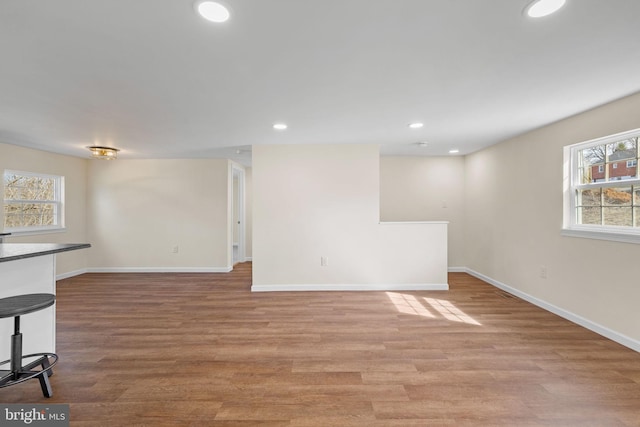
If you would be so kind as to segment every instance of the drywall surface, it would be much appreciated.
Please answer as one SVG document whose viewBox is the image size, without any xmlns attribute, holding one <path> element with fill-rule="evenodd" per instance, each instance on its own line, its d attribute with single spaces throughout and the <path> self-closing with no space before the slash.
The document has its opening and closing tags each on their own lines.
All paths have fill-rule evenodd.
<svg viewBox="0 0 640 427">
<path fill-rule="evenodd" d="M 562 236 L 563 214 L 563 186 L 565 182 L 563 159 L 564 146 L 640 127 L 640 94 L 625 98 L 534 131 L 467 156 L 466 161 L 465 205 L 466 265 L 472 270 L 540 300 L 636 341 L 640 343 L 640 317 L 637 312 L 640 295 L 637 264 L 640 257 L 640 245 Z"/>
<path fill-rule="evenodd" d="M 464 252 L 464 219 L 465 201 L 464 192 L 465 160 L 463 156 L 449 157 L 388 157 L 383 156 L 380 160 L 380 217 L 382 221 L 448 221 L 448 259 L 449 267 L 465 267 Z"/>
<path fill-rule="evenodd" d="M 194 160 L 128 160 L 120 159 L 116 161 L 92 161 L 89 166 L 88 182 L 89 238 L 93 245 L 89 265 L 93 271 L 225 271 L 231 268 L 230 240 L 232 227 L 230 201 L 232 188 L 230 180 L 230 161 L 218 159 Z"/>
<path fill-rule="evenodd" d="M 253 287 L 267 285 L 328 285 L 388 285 L 433 284 L 446 285 L 446 224 L 380 224 L 379 217 L 379 151 L 376 145 L 266 145 L 253 147 L 252 189 L 253 197 Z"/>
</svg>

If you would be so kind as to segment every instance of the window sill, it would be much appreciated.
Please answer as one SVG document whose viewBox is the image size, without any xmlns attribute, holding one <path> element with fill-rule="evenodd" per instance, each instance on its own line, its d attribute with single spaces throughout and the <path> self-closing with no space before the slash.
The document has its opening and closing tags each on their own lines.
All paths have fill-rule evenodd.
<svg viewBox="0 0 640 427">
<path fill-rule="evenodd" d="M 617 230 L 608 229 L 604 230 L 599 230 L 576 228 L 566 228 L 561 231 L 561 236 L 593 239 L 600 240 L 620 242 L 625 243 L 640 244 L 640 233 L 636 232 L 621 232 Z"/>
<path fill-rule="evenodd" d="M 12 233 L 4 238 L 8 238 L 37 235 L 46 234 L 59 233 L 66 232 L 66 227 L 58 227 L 54 228 L 50 228 L 34 230 L 25 230 L 7 229 L 3 232 Z"/>
</svg>

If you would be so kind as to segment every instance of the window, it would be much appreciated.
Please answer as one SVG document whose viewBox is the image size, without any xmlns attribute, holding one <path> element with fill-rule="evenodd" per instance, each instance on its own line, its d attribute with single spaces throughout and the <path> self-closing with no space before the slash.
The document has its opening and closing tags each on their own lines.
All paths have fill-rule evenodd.
<svg viewBox="0 0 640 427">
<path fill-rule="evenodd" d="M 4 231 L 15 233 L 51 230 L 64 228 L 63 201 L 63 192 L 64 178 L 60 176 L 5 170 L 4 175 Z"/>
<path fill-rule="evenodd" d="M 563 234 L 584 237 L 640 243 L 640 179 L 637 168 L 637 162 L 639 155 L 640 129 L 565 147 L 565 163 L 568 163 L 567 174 L 569 185 L 565 187 L 565 209 Z"/>
</svg>

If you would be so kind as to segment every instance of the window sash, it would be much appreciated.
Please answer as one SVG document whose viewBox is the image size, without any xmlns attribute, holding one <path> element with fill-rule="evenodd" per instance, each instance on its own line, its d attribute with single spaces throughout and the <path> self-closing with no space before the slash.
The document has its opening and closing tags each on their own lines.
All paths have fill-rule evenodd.
<svg viewBox="0 0 640 427">
<path fill-rule="evenodd" d="M 569 190 L 567 195 L 569 199 L 569 221 L 567 225 L 569 229 L 592 231 L 609 234 L 617 234 L 640 235 L 640 220 L 636 219 L 640 211 L 639 206 L 634 203 L 633 192 L 631 204 L 624 208 L 630 208 L 632 213 L 632 226 L 622 226 L 598 224 L 582 224 L 579 220 L 578 210 L 586 207 L 578 203 L 580 192 L 593 189 L 620 188 L 640 188 L 640 174 L 637 169 L 635 178 L 620 180 L 610 180 L 608 175 L 609 165 L 626 160 L 628 165 L 630 161 L 635 161 L 637 168 L 637 157 L 640 150 L 640 128 L 630 131 L 570 146 L 569 164 L 570 178 Z M 636 158 L 624 159 L 616 161 L 609 161 L 608 155 L 604 164 L 599 165 L 595 163 L 588 167 L 601 166 L 607 176 L 605 181 L 582 183 L 581 168 L 587 167 L 581 163 L 580 154 L 582 150 L 632 139 L 638 138 L 636 146 Z M 603 209 L 612 207 L 602 204 L 594 206 L 585 206 Z"/>
<path fill-rule="evenodd" d="M 5 170 L 3 176 L 3 190 L 6 197 L 7 190 L 6 183 L 6 179 L 7 175 L 15 175 L 28 178 L 39 178 L 53 181 L 53 198 L 30 199 L 24 198 L 4 198 L 4 205 L 2 221 L 3 229 L 14 234 L 23 232 L 28 233 L 32 232 L 56 230 L 64 228 L 64 176 L 53 175 L 11 170 Z M 6 207 L 13 206 L 23 206 L 26 205 L 51 205 L 53 208 L 51 224 L 41 224 L 25 225 L 30 221 L 25 221 L 25 217 L 32 215 L 35 217 L 42 215 L 42 211 L 33 214 L 21 212 L 19 208 L 17 212 L 12 212 Z M 9 226 L 9 217 L 22 217 L 19 226 Z"/>
</svg>

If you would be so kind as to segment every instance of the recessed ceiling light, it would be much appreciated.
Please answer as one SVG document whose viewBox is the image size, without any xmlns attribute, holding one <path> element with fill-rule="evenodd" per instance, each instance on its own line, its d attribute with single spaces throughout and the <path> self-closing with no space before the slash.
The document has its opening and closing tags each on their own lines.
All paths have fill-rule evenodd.
<svg viewBox="0 0 640 427">
<path fill-rule="evenodd" d="M 415 143 L 420 147 L 426 147 L 428 146 L 428 142 L 424 141 L 419 142 Z"/>
<path fill-rule="evenodd" d="M 533 0 L 525 9 L 526 14 L 530 17 L 535 18 L 543 17 L 551 14 L 555 12 L 561 8 L 565 4 L 566 0 Z"/>
<path fill-rule="evenodd" d="M 227 21 L 230 17 L 230 13 L 228 9 L 223 5 L 217 2 L 209 1 L 200 1 L 196 3 L 196 9 L 201 16 L 206 19 L 213 22 L 220 23 Z"/>
<path fill-rule="evenodd" d="M 455 154 L 459 153 L 459 149 L 451 149 L 450 151 L 449 149 L 449 154 Z"/>
<path fill-rule="evenodd" d="M 423 123 L 417 122 L 416 123 L 412 123 L 408 125 L 409 128 L 414 129 L 418 129 L 423 127 L 424 125 Z"/>
<path fill-rule="evenodd" d="M 273 125 L 273 128 L 276 130 L 285 130 L 289 127 L 286 124 L 282 123 L 277 123 Z"/>
</svg>

